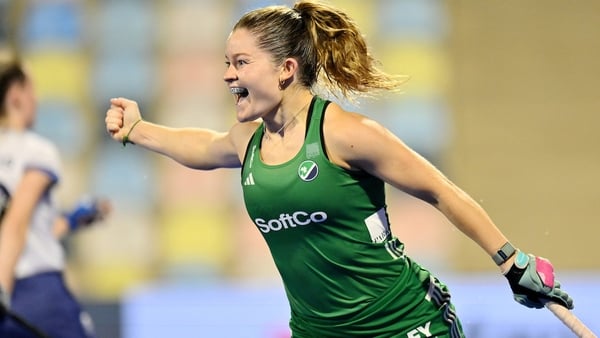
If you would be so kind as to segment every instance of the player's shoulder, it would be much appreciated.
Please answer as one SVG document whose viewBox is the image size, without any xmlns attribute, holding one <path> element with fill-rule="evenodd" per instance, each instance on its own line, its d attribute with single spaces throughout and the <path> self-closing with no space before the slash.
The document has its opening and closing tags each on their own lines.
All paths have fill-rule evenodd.
<svg viewBox="0 0 600 338">
<path fill-rule="evenodd" d="M 22 132 L 22 139 L 25 144 L 32 147 L 36 147 L 52 149 L 57 149 L 53 142 L 48 138 L 28 129 L 27 131 Z"/>
<path fill-rule="evenodd" d="M 332 162 L 346 169 L 363 169 L 364 167 L 361 163 L 364 159 L 372 156 L 375 149 L 381 148 L 390 133 L 383 125 L 364 114 L 355 112 L 348 111 L 336 104 L 330 104 L 324 118 L 323 127 L 323 135 L 329 157 Z"/>
<path fill-rule="evenodd" d="M 31 154 L 43 154 L 46 156 L 58 157 L 59 153 L 58 149 L 54 143 L 49 139 L 33 131 L 28 130 L 21 133 L 20 136 L 23 150 Z"/>
<path fill-rule="evenodd" d="M 349 140 L 354 142 L 364 134 L 377 133 L 384 131 L 385 129 L 380 123 L 367 116 L 366 114 L 347 110 L 333 102 L 328 105 L 326 113 L 324 117 L 323 128 L 326 135 L 329 139 L 340 141 Z"/>
</svg>

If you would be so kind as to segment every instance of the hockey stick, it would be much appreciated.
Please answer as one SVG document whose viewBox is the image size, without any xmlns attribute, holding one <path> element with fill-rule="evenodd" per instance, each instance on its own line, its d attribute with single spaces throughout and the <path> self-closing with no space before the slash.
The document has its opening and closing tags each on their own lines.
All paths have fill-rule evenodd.
<svg viewBox="0 0 600 338">
<path fill-rule="evenodd" d="M 557 303 L 550 301 L 545 303 L 545 307 L 549 310 L 558 318 L 574 333 L 580 338 L 597 338 L 597 336 L 570 311 L 565 307 Z"/>
</svg>

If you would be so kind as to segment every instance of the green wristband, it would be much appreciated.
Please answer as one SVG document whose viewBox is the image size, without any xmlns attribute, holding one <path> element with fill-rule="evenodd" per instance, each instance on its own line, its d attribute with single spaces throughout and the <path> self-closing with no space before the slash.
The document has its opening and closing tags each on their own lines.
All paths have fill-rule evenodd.
<svg viewBox="0 0 600 338">
<path fill-rule="evenodd" d="M 122 142 L 123 146 L 125 147 L 127 143 L 135 144 L 133 142 L 129 141 L 129 136 L 134 128 L 138 123 L 142 121 L 141 117 L 140 119 L 133 123 L 130 129 L 127 134 L 123 137 Z"/>
</svg>

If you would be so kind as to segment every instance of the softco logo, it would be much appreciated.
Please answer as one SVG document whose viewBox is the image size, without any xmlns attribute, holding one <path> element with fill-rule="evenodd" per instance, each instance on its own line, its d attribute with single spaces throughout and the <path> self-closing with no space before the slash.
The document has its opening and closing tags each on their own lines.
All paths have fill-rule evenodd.
<svg viewBox="0 0 600 338">
<path fill-rule="evenodd" d="M 303 162 L 299 166 L 298 170 L 298 174 L 301 179 L 306 182 L 312 181 L 313 180 L 317 177 L 318 173 L 318 167 L 316 163 L 311 160 L 307 160 Z"/>
<path fill-rule="evenodd" d="M 254 221 L 261 232 L 266 233 L 273 231 L 279 231 L 300 226 L 308 225 L 312 223 L 321 223 L 327 220 L 327 214 L 322 211 L 317 211 L 309 214 L 309 213 L 302 211 L 297 211 L 290 214 L 288 213 L 284 214 L 282 213 L 278 219 L 265 220 L 261 218 L 256 218 Z"/>
</svg>

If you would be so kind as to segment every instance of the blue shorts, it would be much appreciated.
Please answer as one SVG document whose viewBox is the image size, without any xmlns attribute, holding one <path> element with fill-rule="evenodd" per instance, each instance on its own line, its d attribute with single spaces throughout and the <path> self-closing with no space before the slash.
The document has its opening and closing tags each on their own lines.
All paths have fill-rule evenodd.
<svg viewBox="0 0 600 338">
<path fill-rule="evenodd" d="M 30 277 L 16 280 L 11 301 L 11 311 L 18 315 L 50 337 L 71 338 L 88 338 L 93 337 L 91 319 L 82 309 L 71 293 L 67 289 L 61 272 L 56 271 L 38 274 Z M 0 337 L 23 338 L 32 338 L 37 336 L 11 318 L 6 317 L 0 320 Z"/>
</svg>

